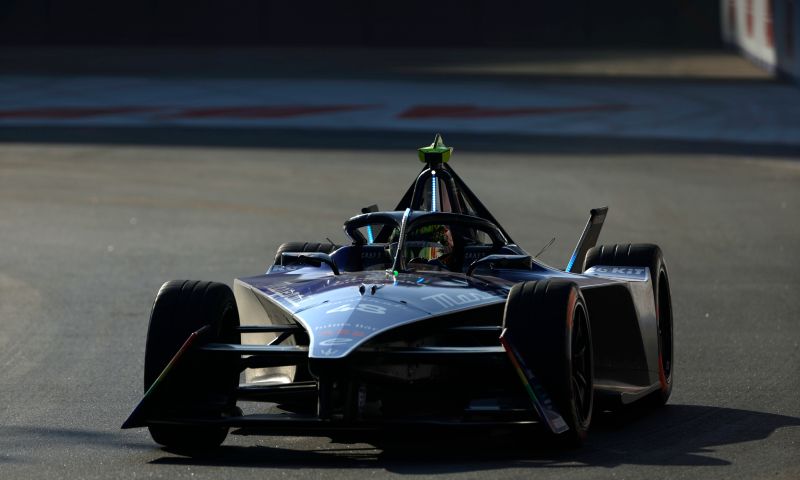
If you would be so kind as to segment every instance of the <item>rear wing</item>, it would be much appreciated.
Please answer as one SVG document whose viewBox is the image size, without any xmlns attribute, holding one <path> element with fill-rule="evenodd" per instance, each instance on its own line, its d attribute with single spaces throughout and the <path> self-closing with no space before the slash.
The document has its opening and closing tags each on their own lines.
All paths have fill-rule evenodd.
<svg viewBox="0 0 800 480">
<path fill-rule="evenodd" d="M 565 272 L 583 272 L 585 256 L 589 249 L 596 245 L 601 230 L 609 207 L 599 207 L 591 210 L 589 219 L 581 235 L 574 251 L 565 269 Z"/>
</svg>

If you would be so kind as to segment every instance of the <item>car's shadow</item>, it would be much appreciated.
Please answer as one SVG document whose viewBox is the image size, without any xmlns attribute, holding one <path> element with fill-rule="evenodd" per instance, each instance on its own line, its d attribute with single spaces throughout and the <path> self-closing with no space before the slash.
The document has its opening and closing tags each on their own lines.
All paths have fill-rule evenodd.
<svg viewBox="0 0 800 480">
<path fill-rule="evenodd" d="M 398 473 L 446 473 L 520 467 L 570 468 L 592 466 L 611 467 L 626 464 L 696 466 L 728 466 L 732 461 L 705 454 L 715 452 L 715 447 L 764 439 L 780 428 L 800 425 L 800 418 L 720 407 L 684 405 L 669 405 L 656 411 L 645 408 L 633 408 L 613 414 L 606 412 L 595 416 L 589 441 L 580 449 L 569 449 L 553 444 L 552 439 L 542 432 L 533 432 L 528 436 L 492 434 L 447 437 L 423 435 L 374 439 L 371 443 L 376 447 L 349 447 L 308 450 L 289 448 L 290 442 L 277 442 L 277 447 L 255 446 L 251 447 L 225 446 L 211 453 L 187 456 L 172 452 L 151 462 L 157 464 L 201 465 L 276 468 L 377 468 Z"/>
</svg>

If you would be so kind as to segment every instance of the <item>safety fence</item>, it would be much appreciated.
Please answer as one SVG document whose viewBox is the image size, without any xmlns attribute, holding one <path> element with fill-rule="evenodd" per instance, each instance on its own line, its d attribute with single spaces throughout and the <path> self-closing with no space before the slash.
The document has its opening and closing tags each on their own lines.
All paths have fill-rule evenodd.
<svg viewBox="0 0 800 480">
<path fill-rule="evenodd" d="M 724 42 L 737 47 L 748 57 L 765 68 L 778 74 L 800 81 L 800 0 L 721 0 L 720 4 L 721 31 Z"/>
</svg>

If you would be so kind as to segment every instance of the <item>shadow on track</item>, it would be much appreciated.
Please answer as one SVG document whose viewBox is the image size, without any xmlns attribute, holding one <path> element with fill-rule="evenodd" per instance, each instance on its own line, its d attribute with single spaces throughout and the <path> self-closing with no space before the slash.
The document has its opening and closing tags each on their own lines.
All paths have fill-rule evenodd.
<svg viewBox="0 0 800 480">
<path fill-rule="evenodd" d="M 192 457 L 180 456 L 165 456 L 150 463 L 158 464 L 277 468 L 284 469 L 329 468 L 376 468 L 403 474 L 417 474 L 450 473 L 520 467 L 559 468 L 577 468 L 593 466 L 612 467 L 625 464 L 691 466 L 729 466 L 732 461 L 704 455 L 715 452 L 714 447 L 764 439 L 780 428 L 800 426 L 800 418 L 742 410 L 707 406 L 669 405 L 655 412 L 639 407 L 628 409 L 618 413 L 604 413 L 597 416 L 589 441 L 583 448 L 572 450 L 555 447 L 546 435 L 536 432 L 525 438 L 507 435 L 460 436 L 456 438 L 423 436 L 373 439 L 374 448 L 351 448 L 306 450 L 260 447 L 223 447 L 212 453 Z"/>
<path fill-rule="evenodd" d="M 16 456 L 6 453 L 16 450 L 28 451 L 33 450 L 43 450 L 51 453 L 61 447 L 66 446 L 79 446 L 83 448 L 91 448 L 141 450 L 148 450 L 152 448 L 152 443 L 132 442 L 121 432 L 116 430 L 111 431 L 52 427 L 13 425 L 9 426 L 0 426 L 0 464 L 24 464 L 34 462 L 27 452 L 24 456 Z"/>
</svg>

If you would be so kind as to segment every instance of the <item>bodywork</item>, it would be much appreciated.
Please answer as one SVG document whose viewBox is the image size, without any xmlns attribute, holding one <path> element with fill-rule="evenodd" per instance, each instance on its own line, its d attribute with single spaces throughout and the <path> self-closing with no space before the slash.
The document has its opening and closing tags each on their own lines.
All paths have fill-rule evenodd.
<svg viewBox="0 0 800 480">
<path fill-rule="evenodd" d="M 292 270 L 280 268 L 265 275 L 236 279 L 234 290 L 242 317 L 255 326 L 283 325 L 301 329 L 309 339 L 307 357 L 311 364 L 344 359 L 359 351 L 375 352 L 387 347 L 380 342 L 381 336 L 415 324 L 422 329 L 432 347 L 446 348 L 446 338 L 435 338 L 438 330 L 451 327 L 485 327 L 474 331 L 499 337 L 504 304 L 510 288 L 517 282 L 555 277 L 568 279 L 578 284 L 586 300 L 593 334 L 595 357 L 595 388 L 599 395 L 619 396 L 626 404 L 658 389 L 658 368 L 655 308 L 650 275 L 648 268 L 596 266 L 580 274 L 569 274 L 534 260 L 530 269 L 496 269 L 489 275 L 468 276 L 464 274 L 431 272 L 402 273 L 395 276 L 391 272 L 377 271 L 334 274 L 321 267 L 305 266 Z M 267 368 L 247 371 L 250 382 L 279 382 L 292 376 L 284 370 Z M 251 333 L 244 336 L 243 343 L 261 345 L 274 341 L 278 333 Z M 504 351 L 498 342 L 481 350 L 481 354 L 503 358 Z M 419 350 L 419 355 L 434 355 L 435 350 Z"/>
</svg>

